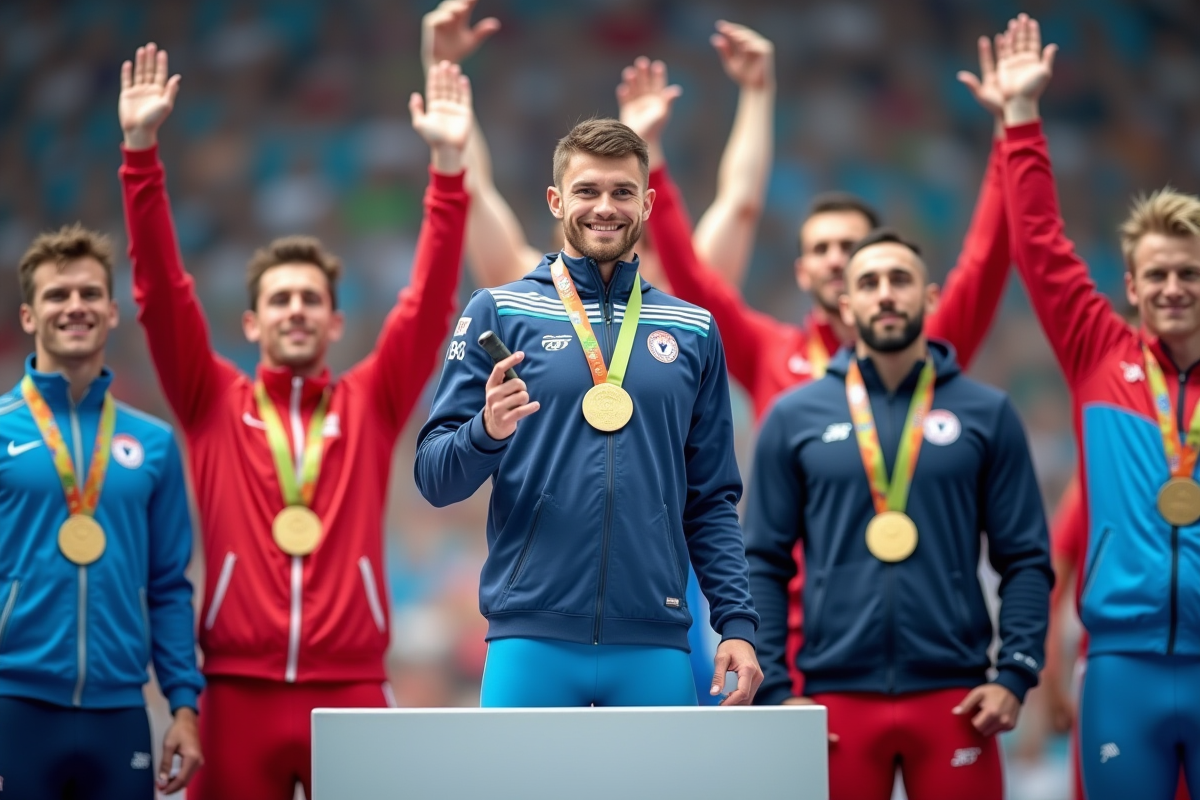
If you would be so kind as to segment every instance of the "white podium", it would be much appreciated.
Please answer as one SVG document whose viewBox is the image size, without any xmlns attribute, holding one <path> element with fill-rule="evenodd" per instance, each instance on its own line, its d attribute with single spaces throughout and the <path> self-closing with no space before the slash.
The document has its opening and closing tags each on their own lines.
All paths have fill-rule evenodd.
<svg viewBox="0 0 1200 800">
<path fill-rule="evenodd" d="M 826 709 L 820 705 L 733 708 L 406 709 L 318 709 L 313 712 L 313 800 L 392 800 L 398 798 L 437 800 L 701 800 L 712 798 L 828 800 Z"/>
</svg>

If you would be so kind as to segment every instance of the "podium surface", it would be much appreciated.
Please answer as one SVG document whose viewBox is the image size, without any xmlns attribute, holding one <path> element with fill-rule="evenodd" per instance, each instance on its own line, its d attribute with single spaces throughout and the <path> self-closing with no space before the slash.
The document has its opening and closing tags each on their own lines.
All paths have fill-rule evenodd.
<svg viewBox="0 0 1200 800">
<path fill-rule="evenodd" d="M 598 800 L 748 797 L 759 799 L 828 800 L 826 709 L 820 706 L 723 708 L 396 709 L 318 709 L 313 712 L 313 800 L 377 800 L 403 798 L 430 800 Z"/>
</svg>

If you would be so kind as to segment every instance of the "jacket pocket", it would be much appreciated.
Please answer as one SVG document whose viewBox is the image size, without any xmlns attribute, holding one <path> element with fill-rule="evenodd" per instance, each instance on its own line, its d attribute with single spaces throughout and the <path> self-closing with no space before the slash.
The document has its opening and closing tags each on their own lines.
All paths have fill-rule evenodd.
<svg viewBox="0 0 1200 800">
<path fill-rule="evenodd" d="M 822 571 L 815 575 L 812 584 L 812 596 L 811 603 L 806 604 L 802 609 L 802 630 L 805 643 L 814 652 L 819 650 L 822 626 L 821 621 L 827 583 L 826 574 Z"/>
<path fill-rule="evenodd" d="M 658 621 L 680 624 L 691 624 L 686 601 L 687 578 L 686 567 L 679 557 L 686 550 L 681 521 L 672 519 L 664 503 L 650 513 L 638 519 L 630 510 L 618 509 L 612 529 L 605 582 L 602 592 L 603 614 L 605 618 Z"/>
<path fill-rule="evenodd" d="M 510 592 L 520 577 L 528 561 L 539 530 L 544 506 L 546 501 L 546 495 L 541 495 L 534 509 L 530 526 L 522 548 L 500 596 L 498 605 L 500 609 L 504 609 Z"/>
<path fill-rule="evenodd" d="M 954 570 L 950 574 L 953 590 L 953 595 L 955 611 L 955 618 L 958 629 L 959 637 L 963 642 L 968 642 L 972 639 L 971 625 L 969 617 L 969 608 L 966 596 L 963 590 L 963 576 L 960 571 Z"/>
<path fill-rule="evenodd" d="M 671 558 L 675 568 L 678 592 L 676 598 L 681 603 L 680 607 L 686 607 L 686 600 L 687 582 L 685 561 L 681 562 L 675 545 L 673 533 L 670 526 L 667 522 L 669 515 L 667 507 L 663 503 L 662 510 L 662 523 L 659 527 L 661 532 L 665 536 Z"/>
<path fill-rule="evenodd" d="M 384 612 L 374 575 L 371 562 L 368 557 L 364 556 L 359 559 L 358 564 L 363 584 L 371 614 L 377 628 L 381 633 L 385 631 L 386 621 Z"/>
<path fill-rule="evenodd" d="M 232 577 L 238 556 L 232 552 L 228 552 L 225 556 L 212 599 L 204 624 L 205 630 L 211 630 L 216 622 L 217 616 L 226 596 Z"/>
<path fill-rule="evenodd" d="M 143 644 L 145 656 L 147 663 L 151 657 L 151 644 L 152 642 L 150 620 L 148 607 L 147 592 L 146 587 L 140 587 L 138 591 L 139 595 L 139 604 L 141 615 L 143 630 Z"/>
<path fill-rule="evenodd" d="M 0 612 L 0 651 L 3 648 L 4 636 L 13 613 L 15 609 L 16 602 L 20 588 L 20 580 L 13 579 L 6 589 L 4 594 L 0 596 L 3 600 L 3 606 Z"/>
</svg>

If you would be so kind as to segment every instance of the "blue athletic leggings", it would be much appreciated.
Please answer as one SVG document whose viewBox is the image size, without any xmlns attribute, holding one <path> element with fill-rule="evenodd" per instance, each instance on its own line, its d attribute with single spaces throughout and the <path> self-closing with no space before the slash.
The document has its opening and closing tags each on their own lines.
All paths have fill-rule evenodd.
<svg viewBox="0 0 1200 800">
<path fill-rule="evenodd" d="M 486 708 L 521 707 L 652 706 L 693 706 L 697 704 L 696 690 L 687 652 L 671 648 L 619 645 L 591 645 L 532 638 L 506 638 L 489 641 L 481 692 L 481 706 Z"/>
<path fill-rule="evenodd" d="M 1173 800 L 1181 765 L 1184 771 L 1190 795 L 1200 799 L 1200 658 L 1158 655 L 1096 654 L 1088 657 L 1083 686 L 1080 723 L 1080 756 L 1088 800 Z"/>
<path fill-rule="evenodd" d="M 157 765 L 153 763 L 149 723 L 144 707 L 100 710 L 70 708 L 22 698 L 0 697 L 0 797 L 4 800 L 153 800 Z"/>
</svg>

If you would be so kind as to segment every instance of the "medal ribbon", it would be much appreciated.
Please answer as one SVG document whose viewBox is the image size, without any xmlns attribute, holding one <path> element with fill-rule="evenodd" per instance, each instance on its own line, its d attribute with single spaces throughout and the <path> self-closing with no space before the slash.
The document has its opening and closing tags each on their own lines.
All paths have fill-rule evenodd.
<svg viewBox="0 0 1200 800">
<path fill-rule="evenodd" d="M 69 515 L 94 516 L 111 455 L 111 445 L 115 429 L 116 405 L 111 393 L 106 392 L 91 461 L 87 471 L 87 480 L 81 491 L 73 460 L 54 418 L 53 413 L 30 377 L 26 374 L 21 383 L 21 391 L 44 442 L 51 455 L 65 493 Z"/>
<path fill-rule="evenodd" d="M 621 387 L 631 354 L 642 304 L 642 288 L 640 273 L 635 276 L 634 286 L 625 311 L 610 366 L 606 367 L 600 347 L 578 293 L 561 255 L 551 266 L 554 285 L 580 341 L 595 385 L 607 382 Z"/>
<path fill-rule="evenodd" d="M 936 374 L 932 359 L 927 359 L 918 379 L 903 428 L 890 483 L 887 475 L 885 463 L 866 388 L 856 359 L 852 358 L 846 379 L 847 397 L 858 444 L 870 486 L 873 502 L 878 514 L 890 511 L 905 512 L 912 477 L 914 473 L 924 432 L 922 427 L 933 403 L 933 386 Z"/>
<path fill-rule="evenodd" d="M 808 339 L 808 358 L 813 379 L 819 379 L 825 375 L 829 359 L 828 352 L 820 336 L 819 331 L 815 331 Z"/>
<path fill-rule="evenodd" d="M 255 397 L 261 418 L 265 424 L 268 443 L 274 459 L 285 502 L 288 506 L 301 505 L 311 507 L 323 453 L 323 428 L 331 392 L 326 389 L 314 412 L 310 422 L 300 474 L 297 475 L 286 432 L 280 418 L 261 381 L 255 383 Z"/>
<path fill-rule="evenodd" d="M 1171 475 L 1176 478 L 1191 478 L 1200 452 L 1200 404 L 1194 409 L 1187 435 L 1186 441 L 1181 441 L 1163 372 L 1160 366 L 1149 347 L 1143 345 L 1146 367 L 1147 381 L 1151 392 Z"/>
</svg>

